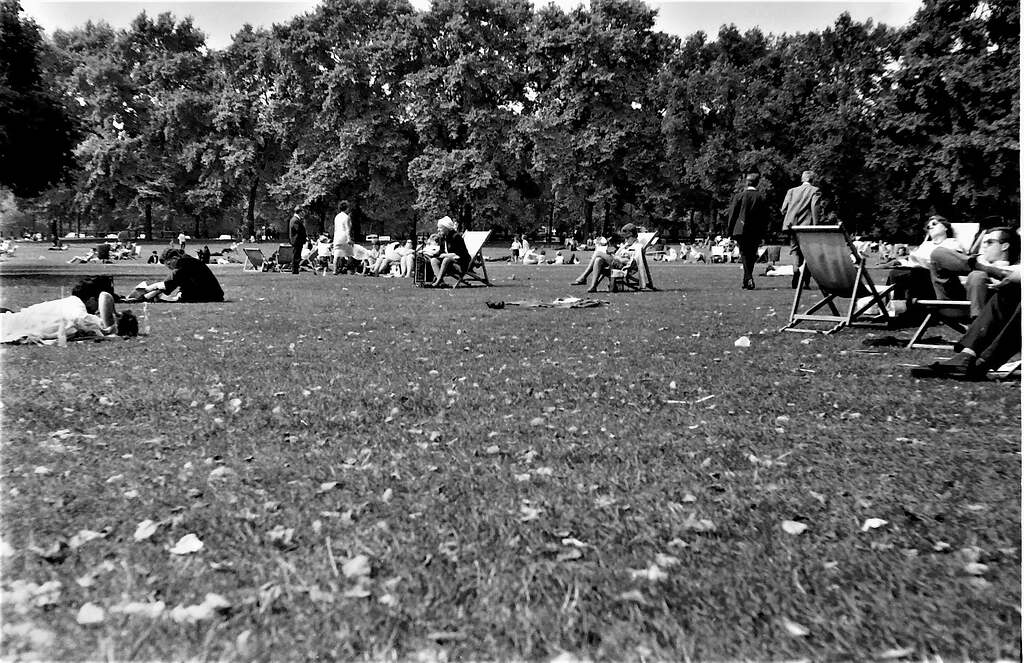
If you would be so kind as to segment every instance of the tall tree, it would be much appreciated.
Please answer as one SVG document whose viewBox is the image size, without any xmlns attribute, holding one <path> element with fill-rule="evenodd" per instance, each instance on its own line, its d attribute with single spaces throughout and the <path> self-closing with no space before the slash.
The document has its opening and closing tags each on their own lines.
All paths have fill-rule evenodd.
<svg viewBox="0 0 1024 663">
<path fill-rule="evenodd" d="M 1019 68 L 1019 3 L 1011 0 L 926 0 L 913 21 L 905 30 L 891 93 L 879 98 L 882 138 L 870 156 L 871 165 L 889 172 L 885 194 L 893 201 L 887 214 L 894 219 L 936 211 L 957 218 L 977 219 L 989 215 L 1020 219 L 1019 162 L 1020 73 Z"/>
<path fill-rule="evenodd" d="M 51 89 L 51 74 L 44 66 L 44 52 L 47 47 L 42 41 L 38 26 L 30 20 L 21 16 L 22 8 L 17 0 L 0 0 L 0 185 L 7 186 L 18 196 L 34 196 L 60 181 L 67 179 L 74 166 L 73 150 L 80 137 L 80 128 L 63 101 Z"/>
</svg>

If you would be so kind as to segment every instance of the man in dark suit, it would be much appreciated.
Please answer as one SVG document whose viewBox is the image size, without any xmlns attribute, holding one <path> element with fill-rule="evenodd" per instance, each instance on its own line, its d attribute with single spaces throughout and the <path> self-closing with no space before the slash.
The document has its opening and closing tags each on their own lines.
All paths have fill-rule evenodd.
<svg viewBox="0 0 1024 663">
<path fill-rule="evenodd" d="M 746 189 L 735 196 L 730 207 L 728 227 L 728 234 L 737 242 L 743 266 L 743 289 L 754 289 L 753 271 L 759 245 L 767 230 L 768 224 L 768 207 L 764 198 L 757 188 L 760 177 L 758 173 L 748 173 L 746 177 Z"/>
<path fill-rule="evenodd" d="M 793 226 L 808 225 L 817 225 L 820 220 L 820 205 L 821 193 L 819 188 L 813 185 L 815 175 L 813 171 L 808 170 L 801 173 L 802 185 L 787 190 L 781 210 L 784 218 L 783 225 L 783 230 L 791 235 L 792 251 L 796 258 L 796 263 L 791 287 L 796 288 L 800 278 L 799 271 L 804 261 L 794 234 L 792 230 Z"/>
<path fill-rule="evenodd" d="M 306 229 L 301 217 L 302 207 L 296 207 L 289 223 L 289 242 L 292 248 L 292 259 L 291 270 L 293 274 L 298 274 L 301 260 L 302 250 L 306 243 L 307 239 L 307 234 Z"/>
</svg>

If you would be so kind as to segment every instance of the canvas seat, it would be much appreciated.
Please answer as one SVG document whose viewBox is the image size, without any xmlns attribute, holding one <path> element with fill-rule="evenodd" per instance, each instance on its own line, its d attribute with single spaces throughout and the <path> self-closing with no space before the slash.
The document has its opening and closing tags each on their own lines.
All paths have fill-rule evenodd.
<svg viewBox="0 0 1024 663">
<path fill-rule="evenodd" d="M 842 225 L 824 226 L 794 226 L 792 230 L 805 261 L 801 269 L 801 277 L 795 295 L 788 324 L 779 330 L 829 334 L 851 325 L 887 323 L 891 320 L 886 300 L 895 286 L 876 287 L 866 268 L 866 262 L 854 245 Z M 818 284 L 820 297 L 805 309 L 801 309 L 801 300 L 809 291 L 806 285 L 808 276 Z M 832 325 L 826 329 L 797 326 L 806 323 L 824 323 Z M 837 300 L 850 300 L 843 304 L 845 311 L 840 311 Z M 827 307 L 829 314 L 819 313 Z"/>
<path fill-rule="evenodd" d="M 647 261 L 646 250 L 656 239 L 656 233 L 652 232 L 638 233 L 638 246 L 633 252 L 628 262 L 621 268 L 611 270 L 609 277 L 609 292 L 616 292 L 622 290 L 638 291 L 645 286 L 654 287 Z"/>
<path fill-rule="evenodd" d="M 934 331 L 939 325 L 943 325 L 955 331 L 959 337 L 965 333 L 969 322 L 970 301 L 962 300 L 921 300 L 912 300 L 911 306 L 924 312 L 924 318 L 908 343 L 907 348 L 938 349 L 952 349 L 954 341 L 938 343 L 932 343 L 924 342 L 924 334 L 928 331 Z"/>
<path fill-rule="evenodd" d="M 243 264 L 243 271 L 263 271 L 264 265 L 266 261 L 265 257 L 261 250 L 257 248 L 243 248 L 242 250 L 245 256 L 245 260 Z"/>
<path fill-rule="evenodd" d="M 470 286 L 474 283 L 480 283 L 485 286 L 491 286 L 486 270 L 482 249 L 491 234 L 491 230 L 484 231 L 465 231 L 462 236 L 471 259 L 470 264 L 464 273 L 460 274 L 452 289 L 462 286 Z"/>
</svg>

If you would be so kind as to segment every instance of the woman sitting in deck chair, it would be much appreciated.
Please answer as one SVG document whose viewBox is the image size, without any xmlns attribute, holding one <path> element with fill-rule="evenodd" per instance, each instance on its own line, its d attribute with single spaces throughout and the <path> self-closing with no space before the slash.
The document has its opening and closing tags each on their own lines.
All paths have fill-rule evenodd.
<svg viewBox="0 0 1024 663">
<path fill-rule="evenodd" d="M 606 276 L 610 277 L 612 269 L 621 269 L 629 264 L 634 255 L 635 251 L 639 250 L 638 229 L 634 224 L 628 223 L 621 228 L 620 235 L 624 239 L 614 254 L 599 251 L 595 251 L 587 268 L 571 285 L 588 285 L 587 292 L 595 292 L 601 280 Z M 651 283 L 644 286 L 651 290 L 657 290 Z"/>
<path fill-rule="evenodd" d="M 437 233 L 441 249 L 439 254 L 429 259 L 434 273 L 434 281 L 426 286 L 435 288 L 444 286 L 444 277 L 450 273 L 456 276 L 464 274 L 471 264 L 472 260 L 462 236 L 456 232 L 455 222 L 446 216 L 437 222 Z"/>
</svg>

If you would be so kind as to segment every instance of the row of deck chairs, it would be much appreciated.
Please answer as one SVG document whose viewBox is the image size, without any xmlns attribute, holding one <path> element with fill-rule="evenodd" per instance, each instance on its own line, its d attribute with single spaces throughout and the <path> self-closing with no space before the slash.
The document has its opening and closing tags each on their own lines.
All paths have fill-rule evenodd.
<svg viewBox="0 0 1024 663">
<path fill-rule="evenodd" d="M 870 326 L 887 325 L 893 316 L 888 309 L 888 301 L 894 286 L 877 286 L 866 269 L 866 262 L 841 225 L 828 226 L 797 226 L 792 228 L 805 261 L 788 322 L 780 331 L 787 331 L 831 334 L 847 326 L 862 325 Z M 965 312 L 971 307 L 968 301 L 918 300 L 913 303 L 924 313 L 924 319 L 907 344 L 907 348 L 952 349 L 953 343 L 925 343 L 925 333 L 942 323 L 961 335 L 967 331 Z M 808 274 L 819 287 L 819 294 L 809 302 L 800 303 L 809 292 L 805 286 Z M 958 228 L 958 236 L 971 237 L 971 227 Z M 1019 370 L 1020 362 L 1010 362 L 1015 366 L 1009 371 Z M 973 226 L 973 233 L 977 234 L 977 224 L 965 224 Z"/>
</svg>

